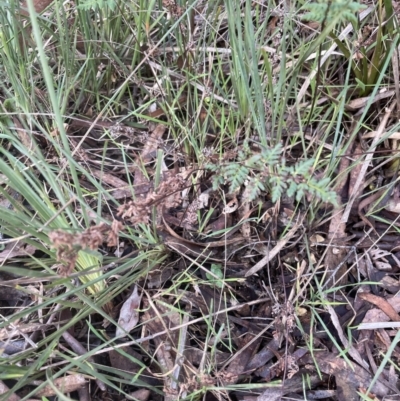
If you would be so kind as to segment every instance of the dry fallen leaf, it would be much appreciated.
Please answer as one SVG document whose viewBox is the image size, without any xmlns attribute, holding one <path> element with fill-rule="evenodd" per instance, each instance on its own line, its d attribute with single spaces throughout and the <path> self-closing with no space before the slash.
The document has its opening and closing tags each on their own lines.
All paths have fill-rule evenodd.
<svg viewBox="0 0 400 401">
<path fill-rule="evenodd" d="M 390 271 L 392 270 L 392 266 L 389 262 L 385 257 L 390 256 L 388 257 L 392 256 L 392 253 L 378 248 L 374 248 L 370 250 L 369 249 L 369 254 L 371 257 L 377 269 L 382 271 L 383 270 Z"/>
<path fill-rule="evenodd" d="M 358 297 L 376 306 L 389 317 L 392 321 L 396 322 L 400 322 L 400 317 L 398 313 L 390 303 L 385 299 L 379 296 L 377 296 L 373 294 L 365 292 L 359 292 Z"/>
<path fill-rule="evenodd" d="M 129 297 L 124 303 L 121 309 L 116 332 L 116 337 L 124 336 L 130 332 L 136 325 L 138 323 L 139 317 L 138 309 L 140 305 L 140 297 L 138 293 L 138 288 L 136 285 L 132 293 Z"/>
<path fill-rule="evenodd" d="M 77 390 L 81 387 L 85 385 L 86 381 L 84 375 L 78 374 L 69 375 L 64 377 L 58 378 L 53 380 L 53 386 L 48 385 L 38 391 L 35 395 L 42 397 L 47 397 L 54 396 L 56 393 L 53 387 L 55 387 L 64 394 L 66 394 Z"/>
<path fill-rule="evenodd" d="M 326 241 L 329 244 L 324 261 L 328 275 L 325 284 L 329 287 L 333 287 L 337 285 L 342 285 L 347 283 L 347 267 L 344 261 L 348 252 L 344 238 L 346 238 L 346 224 L 344 219 L 345 215 L 344 207 L 342 204 L 340 195 L 348 180 L 348 175 L 346 172 L 350 163 L 347 158 L 342 158 L 339 167 L 340 174 L 343 178 L 339 183 L 335 190 L 338 195 L 338 203 L 333 211 L 328 230 L 328 235 Z"/>
<path fill-rule="evenodd" d="M 22 246 L 17 246 L 13 243 L 9 243 L 1 253 L 0 251 L 0 262 L 4 262 L 12 258 L 18 257 L 21 256 L 33 255 L 33 254 L 36 250 L 35 246 L 30 245 Z"/>
<path fill-rule="evenodd" d="M 235 196 L 235 198 L 228 202 L 224 208 L 223 212 L 224 214 L 228 214 L 232 213 L 237 210 L 238 206 L 238 201 Z"/>
<path fill-rule="evenodd" d="M 132 399 L 135 399 L 141 401 L 146 401 L 149 399 L 150 395 L 151 394 L 149 390 L 144 388 L 135 391 L 129 394 Z"/>
<path fill-rule="evenodd" d="M 349 362 L 330 352 L 315 352 L 313 356 L 308 354 L 301 361 L 302 364 L 316 364 L 321 372 L 335 377 L 337 389 L 336 390 L 336 396 L 339 401 L 358 401 L 359 397 L 357 393 L 361 388 L 369 388 L 373 378 L 371 374 L 354 362 L 350 366 Z M 386 396 L 390 390 L 381 381 L 381 379 L 378 379 L 373 386 L 371 390 L 379 396 Z"/>
<path fill-rule="evenodd" d="M 269 388 L 262 393 L 258 398 L 257 396 L 257 401 L 279 401 L 281 400 L 283 396 L 283 392 L 282 387 L 276 386 L 277 387 L 273 387 Z"/>
<path fill-rule="evenodd" d="M 110 363 L 113 368 L 125 371 L 130 373 L 133 375 L 139 372 L 141 367 L 139 362 L 142 360 L 142 356 L 131 347 L 127 346 L 128 347 L 122 347 L 122 349 L 112 349 L 109 353 Z M 126 356 L 127 353 L 130 357 Z"/>
</svg>

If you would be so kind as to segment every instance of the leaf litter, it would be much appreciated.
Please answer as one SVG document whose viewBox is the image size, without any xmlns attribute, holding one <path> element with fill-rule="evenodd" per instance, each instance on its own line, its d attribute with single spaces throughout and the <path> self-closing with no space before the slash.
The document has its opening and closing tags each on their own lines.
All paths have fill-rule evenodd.
<svg viewBox="0 0 400 401">
<path fill-rule="evenodd" d="M 273 203 L 269 191 L 261 191 L 256 201 L 249 201 L 249 188 L 244 184 L 230 190 L 226 181 L 217 189 L 212 188 L 212 174 L 171 141 L 173 131 L 168 112 L 160 108 L 148 114 L 153 118 L 163 118 L 161 125 L 143 122 L 140 134 L 128 126 L 75 115 L 68 127 L 68 134 L 74 147 L 76 160 L 87 165 L 92 179 L 108 189 L 101 206 L 102 218 L 110 216 L 108 223 L 96 221 L 95 213 L 92 225 L 74 232 L 63 229 L 49 231 L 48 237 L 56 254 L 53 280 L 76 280 L 76 262 L 80 252 L 100 252 L 107 257 L 120 247 L 136 256 L 158 246 L 165 258 L 137 275 L 133 289 L 115 291 L 89 314 L 97 329 L 84 317 L 66 329 L 54 349 L 66 351 L 77 358 L 98 347 L 85 361 L 87 374 L 68 374 L 54 380 L 52 387 L 36 380 L 26 389 L 8 390 L 15 385 L 15 379 L 0 381 L 0 393 L 16 401 L 31 391 L 33 397 L 52 397 L 60 392 L 84 399 L 86 391 L 96 394 L 93 399 L 179 400 L 195 394 L 206 399 L 266 400 L 297 399 L 358 400 L 361 393 L 373 399 L 395 399 L 399 396 L 397 367 L 400 351 L 394 341 L 397 326 L 381 328 L 378 323 L 399 322 L 399 242 L 396 228 L 397 210 L 372 210 L 367 177 L 371 178 L 376 165 L 372 155 L 377 151 L 389 152 L 379 140 L 394 118 L 394 103 L 383 114 L 380 124 L 371 123 L 372 142 L 366 157 L 358 161 L 350 153 L 342 156 L 336 175 L 341 178 L 335 186 L 337 205 L 320 205 L 322 211 L 313 222 L 306 215 L 310 202 L 317 201 L 305 194 L 299 203 L 289 196 Z M 0 331 L 0 353 L 3 360 L 21 352 L 21 367 L 30 367 L 23 353 L 40 345 L 41 340 L 68 324 L 54 311 L 48 311 L 47 320 L 38 321 L 40 315 L 2 325 Z M 10 283 L 21 276 L 12 269 L 27 262 L 27 254 L 38 252 L 32 245 L 23 243 L 11 251 L 1 253 L 1 313 L 11 317 L 22 306 L 35 302 L 22 281 L 17 289 Z M 211 148 L 203 156 L 211 162 L 224 163 L 237 159 L 242 147 L 236 143 L 221 156 Z M 129 157 L 124 164 L 121 151 L 107 149 L 107 164 L 102 159 L 103 148 L 99 139 L 109 133 Z M 54 352 L 41 370 L 56 373 L 65 361 Z M 71 290 L 64 292 L 59 285 L 53 292 L 63 294 L 65 305 L 73 310 L 78 299 Z M 130 240 L 128 234 L 135 230 L 143 240 L 146 227 L 153 230 L 154 242 Z M 368 98 L 355 98 L 348 102 L 348 109 L 355 113 L 367 104 Z M 184 11 L 174 2 L 161 2 L 174 19 Z M 369 136 L 365 136 L 348 146 L 358 155 Z M 82 188 L 93 191 L 94 182 L 87 176 L 81 178 Z M 105 315 L 113 322 L 100 333 L 97 327 Z M 186 107 L 187 93 L 179 102 L 180 112 L 189 114 L 193 111 Z M 105 278 L 109 286 L 125 277 L 116 273 Z M 296 149 L 283 149 L 287 158 L 295 163 Z M 185 77 L 166 69 L 170 79 L 185 81 Z M 380 365 L 389 351 L 394 365 Z M 373 101 L 386 105 L 386 96 L 374 96 Z M 112 266 L 100 268 L 109 273 L 120 264 L 114 261 Z M 87 203 L 91 208 L 98 200 L 88 195 Z M 162 66 L 148 59 L 148 67 Z M 111 340 L 115 346 L 99 347 Z M 238 139 L 244 140 L 244 133 L 238 132 Z M 383 177 L 386 186 L 392 177 Z M 280 22 L 276 16 L 272 25 Z"/>
</svg>

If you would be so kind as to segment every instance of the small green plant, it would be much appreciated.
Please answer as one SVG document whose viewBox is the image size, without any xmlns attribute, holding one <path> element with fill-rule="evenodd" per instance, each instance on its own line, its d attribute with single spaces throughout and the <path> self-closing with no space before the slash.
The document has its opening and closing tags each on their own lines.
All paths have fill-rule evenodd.
<svg viewBox="0 0 400 401">
<path fill-rule="evenodd" d="M 245 195 L 246 200 L 253 201 L 263 192 L 269 188 L 271 192 L 273 202 L 276 202 L 285 192 L 288 197 L 295 196 L 298 202 L 305 195 L 313 195 L 325 202 L 336 204 L 336 193 L 329 189 L 330 178 L 326 177 L 318 180 L 311 175 L 311 169 L 315 161 L 312 159 L 303 160 L 298 162 L 292 166 L 287 165 L 285 159 L 281 156 L 283 147 L 279 144 L 271 148 L 265 148 L 260 152 L 252 155 L 250 149 L 240 150 L 236 161 L 224 165 L 209 163 L 205 168 L 215 173 L 212 180 L 214 189 L 217 189 L 220 185 L 229 184 L 229 192 L 233 193 L 241 186 L 246 184 Z"/>
<path fill-rule="evenodd" d="M 211 266 L 210 270 L 212 274 L 206 272 L 206 276 L 209 281 L 214 283 L 218 288 L 223 288 L 224 286 L 223 280 L 224 276 L 222 269 L 222 266 L 219 264 L 211 264 Z"/>
<path fill-rule="evenodd" d="M 348 0 L 335 0 L 333 1 L 319 0 L 313 3 L 309 3 L 303 6 L 303 10 L 304 9 L 308 10 L 308 13 L 303 16 L 303 19 L 308 20 L 316 21 L 324 24 L 324 25 L 328 24 L 337 17 L 341 20 L 347 20 L 357 24 L 357 12 L 367 7 L 366 6 L 358 3 L 359 2 Z"/>
</svg>

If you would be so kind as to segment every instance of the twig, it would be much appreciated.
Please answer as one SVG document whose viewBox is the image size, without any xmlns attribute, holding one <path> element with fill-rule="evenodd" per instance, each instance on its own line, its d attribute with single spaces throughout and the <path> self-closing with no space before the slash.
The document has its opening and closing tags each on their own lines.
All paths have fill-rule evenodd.
<svg viewBox="0 0 400 401">
<path fill-rule="evenodd" d="M 75 353 L 81 356 L 86 354 L 87 350 L 83 347 L 81 343 L 74 338 L 68 331 L 63 331 L 62 336 L 64 339 L 70 346 Z M 102 382 L 98 379 L 96 379 L 96 383 L 100 389 L 102 391 L 106 391 L 107 389 L 104 383 Z M 94 363 L 94 362 L 91 356 L 87 360 L 92 363 Z M 94 366 L 93 369 L 95 369 Z"/>
<path fill-rule="evenodd" d="M 171 382 L 170 386 L 173 391 L 174 392 L 178 390 L 178 384 L 180 372 L 182 366 L 182 362 L 184 358 L 184 352 L 187 340 L 187 331 L 188 327 L 187 325 L 182 328 L 180 332 L 179 340 L 176 355 L 174 369 L 172 373 Z M 183 315 L 183 324 L 188 323 L 189 319 L 189 313 Z M 186 394 L 182 394 L 182 398 L 186 398 Z"/>
</svg>

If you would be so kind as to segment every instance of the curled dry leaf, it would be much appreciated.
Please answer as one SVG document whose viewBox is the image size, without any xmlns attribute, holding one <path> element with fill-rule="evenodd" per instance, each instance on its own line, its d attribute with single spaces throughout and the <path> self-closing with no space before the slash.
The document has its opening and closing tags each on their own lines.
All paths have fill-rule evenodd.
<svg viewBox="0 0 400 401">
<path fill-rule="evenodd" d="M 239 346 L 240 348 L 235 356 L 231 360 L 229 365 L 225 372 L 223 372 L 224 376 L 223 381 L 226 385 L 236 383 L 239 379 L 241 375 L 245 372 L 246 366 L 250 361 L 259 347 L 261 343 L 262 337 L 254 338 L 254 333 L 249 333 L 240 339 Z"/>
<path fill-rule="evenodd" d="M 368 371 L 361 367 L 356 363 L 352 361 L 352 367 L 348 362 L 333 353 L 321 351 L 323 352 L 315 352 L 313 356 L 308 354 L 301 359 L 301 364 L 308 365 L 317 365 L 320 372 L 330 375 L 331 377 L 335 377 L 337 389 L 336 390 L 336 396 L 338 400 L 349 401 L 357 401 L 360 399 L 357 393 L 361 388 L 369 388 L 373 377 Z M 372 391 L 379 396 L 385 396 L 388 394 L 389 390 L 382 382 L 380 377 L 372 387 Z"/>
<path fill-rule="evenodd" d="M 116 337 L 120 337 L 124 336 L 128 333 L 135 327 L 138 322 L 139 318 L 139 314 L 137 309 L 139 308 L 141 299 L 138 293 L 138 288 L 136 285 L 132 293 L 129 297 L 124 303 L 121 309 L 116 332 Z"/>
<path fill-rule="evenodd" d="M 251 236 L 251 227 L 249 222 L 246 217 L 250 212 L 251 207 L 250 206 L 250 202 L 247 201 L 248 197 L 244 192 L 241 197 L 241 202 L 242 206 L 239 208 L 238 213 L 240 217 L 240 220 L 243 221 L 242 226 L 241 224 L 240 230 L 243 236 L 246 240 L 250 240 Z M 246 188 L 245 193 L 247 189 L 248 188 Z"/>
<path fill-rule="evenodd" d="M 392 270 L 392 266 L 389 262 L 385 257 L 388 256 L 392 256 L 391 252 L 377 248 L 373 249 L 370 249 L 369 254 L 374 262 L 375 265 L 378 270 Z"/>
<path fill-rule="evenodd" d="M 369 97 L 362 97 L 351 101 L 345 106 L 347 110 L 352 111 L 356 111 L 366 106 L 368 102 L 372 101 L 371 100 L 371 96 L 367 96 Z M 393 96 L 395 92 L 394 90 L 390 90 L 392 91 L 387 91 L 383 93 L 381 93 L 373 97 L 372 102 L 373 103 L 374 103 L 383 99 L 389 97 Z"/>
<path fill-rule="evenodd" d="M 283 395 L 283 391 L 282 387 L 276 386 L 277 387 L 273 387 L 269 388 L 262 393 L 258 398 L 257 396 L 257 401 L 279 401 L 282 399 Z"/>
<path fill-rule="evenodd" d="M 158 147 L 162 142 L 162 137 L 166 129 L 166 126 L 160 124 L 151 129 L 152 133 L 147 139 L 141 153 L 136 160 L 136 166 L 133 172 L 134 174 L 134 179 L 135 195 L 138 195 L 136 189 L 138 186 L 149 185 L 149 179 L 145 175 L 141 169 L 141 166 L 148 163 L 156 156 Z"/>
<path fill-rule="evenodd" d="M 224 214 L 228 214 L 232 213 L 237 210 L 238 206 L 238 201 L 235 196 L 235 198 L 228 202 L 225 207 L 223 211 Z"/>
<path fill-rule="evenodd" d="M 398 194 L 395 194 L 391 196 L 384 207 L 384 209 L 390 212 L 400 214 L 400 204 L 399 199 L 400 201 Z"/>
<path fill-rule="evenodd" d="M 348 252 L 345 247 L 346 242 L 342 239 L 346 237 L 345 211 L 341 201 L 340 195 L 347 182 L 348 176 L 345 172 L 346 172 L 350 163 L 347 158 L 342 158 L 339 166 L 340 174 L 343 178 L 335 189 L 338 195 L 338 203 L 333 211 L 331 220 L 329 225 L 328 232 L 327 241 L 330 245 L 327 250 L 324 262 L 326 269 L 329 275 L 325 284 L 331 287 L 338 285 L 346 284 L 347 280 L 347 267 L 343 262 Z"/>
<path fill-rule="evenodd" d="M 364 331 L 367 330 L 373 330 L 378 328 L 395 327 L 400 323 L 391 322 L 390 319 L 382 310 L 375 308 L 368 310 L 362 322 L 358 327 L 358 330 Z M 388 303 L 392 306 L 394 310 L 398 313 L 400 312 L 400 297 L 396 296 L 387 299 Z M 363 333 L 362 331 L 361 335 L 364 338 L 370 338 L 370 333 Z M 359 335 L 359 344 L 362 339 Z M 390 322 L 389 324 L 385 323 Z"/>
<path fill-rule="evenodd" d="M 400 317 L 397 312 L 394 308 L 388 301 L 381 297 L 371 294 L 372 293 L 360 292 L 362 293 L 358 293 L 358 297 L 376 306 L 389 317 L 392 321 L 396 322 L 400 322 Z"/>
</svg>

